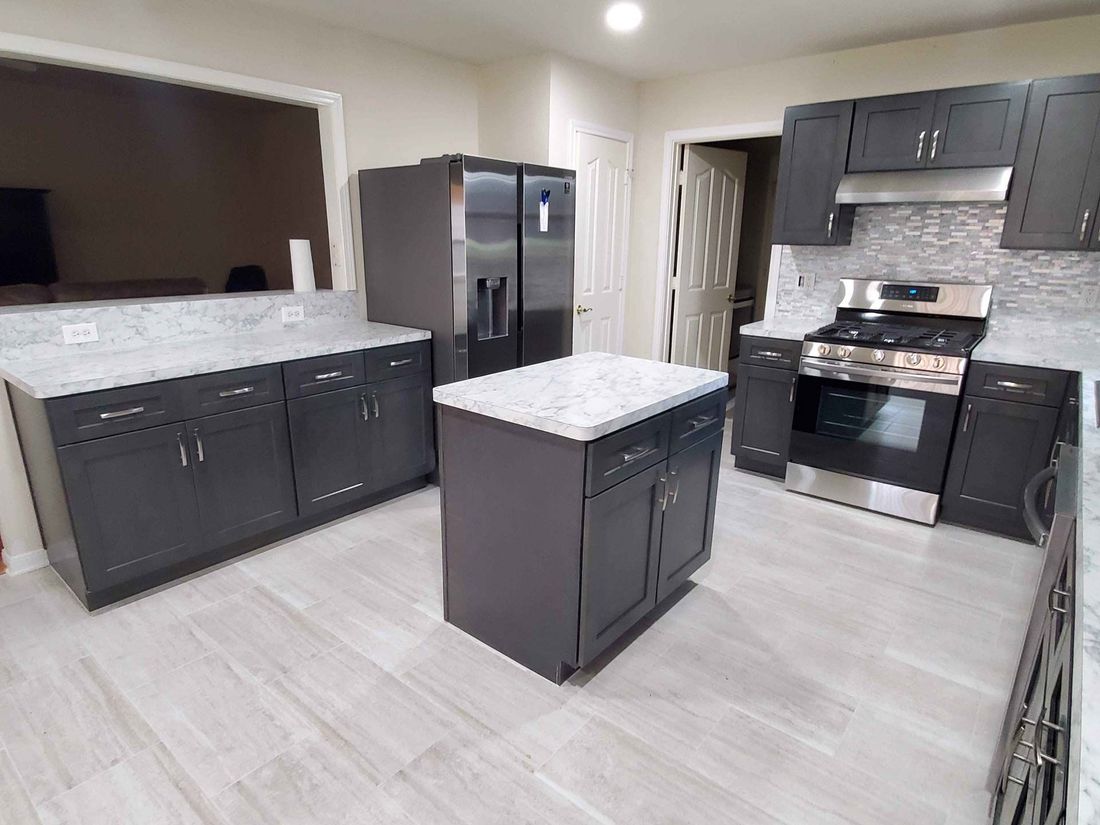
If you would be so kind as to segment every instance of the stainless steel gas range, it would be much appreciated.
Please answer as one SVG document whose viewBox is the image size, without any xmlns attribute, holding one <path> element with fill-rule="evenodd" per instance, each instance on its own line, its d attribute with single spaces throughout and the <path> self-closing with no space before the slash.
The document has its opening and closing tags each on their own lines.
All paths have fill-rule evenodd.
<svg viewBox="0 0 1100 825">
<path fill-rule="evenodd" d="M 971 353 L 983 336 L 993 287 L 987 286 L 843 279 L 839 288 L 835 321 L 805 336 L 798 375 L 786 485 L 788 489 L 929 524 L 936 521 L 963 382 Z"/>
</svg>

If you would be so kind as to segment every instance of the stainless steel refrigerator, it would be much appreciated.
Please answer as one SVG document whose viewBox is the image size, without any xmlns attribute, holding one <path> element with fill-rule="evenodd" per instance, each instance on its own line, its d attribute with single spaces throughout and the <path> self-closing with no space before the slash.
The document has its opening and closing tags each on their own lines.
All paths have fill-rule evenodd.
<svg viewBox="0 0 1100 825">
<path fill-rule="evenodd" d="M 571 355 L 572 348 L 575 173 L 570 170 L 463 155 L 452 155 L 422 160 L 418 165 L 360 170 L 359 183 L 368 317 L 372 320 L 429 329 L 433 332 L 433 372 L 436 385 Z"/>
</svg>

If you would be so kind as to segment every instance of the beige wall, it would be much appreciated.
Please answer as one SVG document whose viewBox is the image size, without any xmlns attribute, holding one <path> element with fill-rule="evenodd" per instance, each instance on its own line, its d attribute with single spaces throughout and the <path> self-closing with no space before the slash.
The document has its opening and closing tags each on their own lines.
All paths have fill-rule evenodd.
<svg viewBox="0 0 1100 825">
<path fill-rule="evenodd" d="M 478 68 L 478 153 L 484 156 L 526 162 L 546 164 L 548 156 L 548 122 L 550 107 L 550 57 L 543 55 L 495 62 Z"/>
<path fill-rule="evenodd" d="M 634 133 L 638 115 L 639 84 L 588 64 L 554 55 L 551 60 L 548 126 L 548 156 L 550 165 L 564 167 L 572 166 L 572 148 L 570 144 L 570 122 L 580 121 L 626 132 Z"/>
<path fill-rule="evenodd" d="M 73 0 L 0 0 L 0 30 L 193 64 L 342 94 L 349 164 L 356 267 L 362 284 L 356 169 L 414 162 L 422 157 L 451 152 L 474 152 L 478 148 L 476 68 L 368 35 L 267 8 L 257 8 L 244 3 L 221 3 L 202 0 L 99 0 L 90 3 Z"/>
<path fill-rule="evenodd" d="M 287 239 L 296 237 L 311 239 L 319 287 L 331 287 L 320 139 L 316 110 L 80 70 L 45 67 L 34 73 L 0 68 L 0 104 L 7 128 L 0 130 L 0 157 L 4 157 L 2 185 L 45 189 L 60 282 L 83 283 L 149 278 L 200 278 L 211 293 L 222 292 L 231 266 L 257 263 L 265 268 L 271 289 L 292 288 Z"/>
<path fill-rule="evenodd" d="M 935 88 L 1100 71 L 1100 15 L 902 42 L 646 83 L 641 86 L 627 304 L 626 352 L 649 357 L 653 338 L 660 190 L 664 136 L 666 131 L 780 120 L 787 105 Z"/>
</svg>

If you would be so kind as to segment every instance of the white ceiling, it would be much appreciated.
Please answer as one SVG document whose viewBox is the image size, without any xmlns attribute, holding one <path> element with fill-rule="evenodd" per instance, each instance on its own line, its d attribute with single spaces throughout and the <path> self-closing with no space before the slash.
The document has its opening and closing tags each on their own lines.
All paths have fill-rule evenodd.
<svg viewBox="0 0 1100 825">
<path fill-rule="evenodd" d="M 603 66 L 632 78 L 653 79 L 905 39 L 1094 13 L 1099 9 L 1096 0 L 784 0 L 637 0 L 646 13 L 641 29 L 629 35 L 611 33 L 602 22 L 609 0 L 296 0 L 252 0 L 261 5 L 284 9 L 339 25 L 349 26 L 440 54 L 479 64 L 551 50 Z"/>
</svg>

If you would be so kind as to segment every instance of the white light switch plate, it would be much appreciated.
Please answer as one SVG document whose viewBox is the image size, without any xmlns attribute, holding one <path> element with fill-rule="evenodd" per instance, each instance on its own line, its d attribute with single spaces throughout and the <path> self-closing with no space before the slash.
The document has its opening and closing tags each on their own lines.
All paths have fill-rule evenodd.
<svg viewBox="0 0 1100 825">
<path fill-rule="evenodd" d="M 98 328 L 95 322 L 64 325 L 62 327 L 63 340 L 65 344 L 80 344 L 84 343 L 95 342 L 99 340 Z"/>
<path fill-rule="evenodd" d="M 816 274 L 812 273 L 808 273 L 799 275 L 797 283 L 799 289 L 814 289 L 816 282 Z"/>
<path fill-rule="evenodd" d="M 304 306 L 298 305 L 296 306 L 284 306 L 281 311 L 283 323 L 295 322 L 304 320 Z"/>
</svg>

